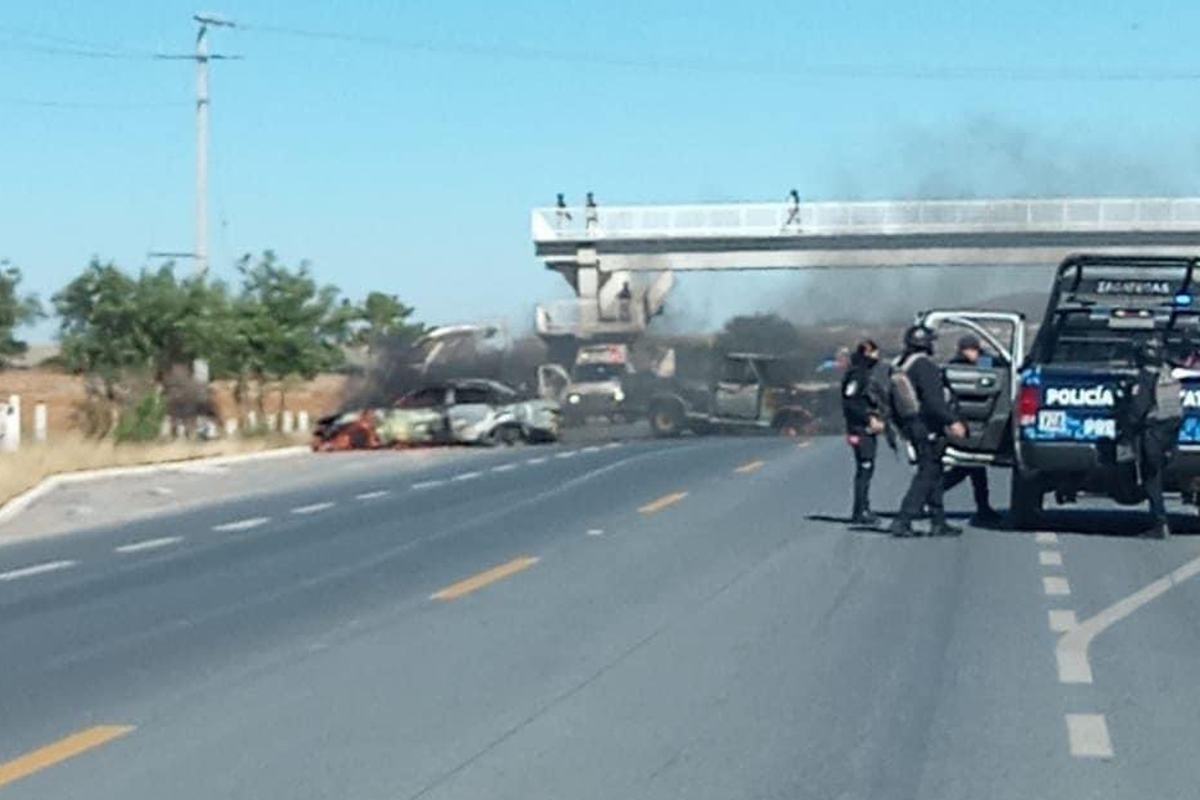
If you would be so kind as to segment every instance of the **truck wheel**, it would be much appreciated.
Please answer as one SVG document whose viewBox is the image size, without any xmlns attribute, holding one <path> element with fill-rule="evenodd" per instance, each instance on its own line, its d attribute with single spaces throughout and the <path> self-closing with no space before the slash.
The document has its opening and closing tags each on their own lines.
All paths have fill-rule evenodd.
<svg viewBox="0 0 1200 800">
<path fill-rule="evenodd" d="M 650 420 L 652 430 L 655 435 L 661 437 L 673 437 L 678 436 L 682 433 L 684 426 L 684 414 L 676 404 L 664 403 L 655 406 L 651 409 Z"/>
<path fill-rule="evenodd" d="M 1039 482 L 1035 479 L 1023 476 L 1018 467 L 1014 466 L 1011 471 L 1010 488 L 1010 519 L 1012 527 L 1017 530 L 1031 530 L 1037 526 L 1043 507 L 1043 492 Z"/>
</svg>

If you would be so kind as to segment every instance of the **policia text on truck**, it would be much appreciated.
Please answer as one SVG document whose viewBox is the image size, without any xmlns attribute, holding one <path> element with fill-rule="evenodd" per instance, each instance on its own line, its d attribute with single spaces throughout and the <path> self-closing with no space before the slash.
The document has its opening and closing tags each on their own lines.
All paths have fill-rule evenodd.
<svg viewBox="0 0 1200 800">
<path fill-rule="evenodd" d="M 1193 342 L 1200 342 L 1200 288 L 1195 285 L 1200 258 L 1081 256 L 1070 257 L 1058 267 L 1044 319 L 1027 354 L 1024 347 L 1024 320 L 1020 315 L 995 312 L 932 311 L 917 318 L 928 328 L 950 325 L 974 331 L 997 356 L 991 366 L 948 365 L 946 380 L 969 429 L 967 437 L 948 446 L 945 460 L 950 464 L 1007 466 L 1012 469 L 1010 515 L 1015 528 L 1035 528 L 1047 494 L 1066 504 L 1085 491 L 1129 506 L 1151 500 L 1155 519 L 1149 534 L 1165 535 L 1165 516 L 1156 496 L 1160 488 L 1194 498 L 1200 477 L 1200 379 Z"/>
</svg>

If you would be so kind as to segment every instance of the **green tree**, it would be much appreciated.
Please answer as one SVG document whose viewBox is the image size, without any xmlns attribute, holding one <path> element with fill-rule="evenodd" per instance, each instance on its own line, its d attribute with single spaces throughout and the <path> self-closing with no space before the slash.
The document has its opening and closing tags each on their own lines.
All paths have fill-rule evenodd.
<svg viewBox="0 0 1200 800">
<path fill-rule="evenodd" d="M 775 314 L 737 315 L 726 322 L 721 332 L 717 335 L 715 344 L 717 352 L 723 355 L 732 352 L 750 352 L 778 356 L 791 356 L 801 349 L 802 343 L 800 334 L 792 323 Z"/>
<path fill-rule="evenodd" d="M 22 276 L 20 270 L 12 266 L 7 260 L 0 261 L 0 367 L 7 366 L 12 357 L 21 355 L 27 351 L 27 343 L 14 337 L 18 327 L 32 323 L 43 315 L 40 303 L 35 295 L 20 296 L 18 289 Z"/>
<path fill-rule="evenodd" d="M 93 259 L 87 268 L 52 299 L 61 320 L 62 360 L 72 370 L 101 376 L 111 388 L 127 371 L 149 373 L 160 386 L 173 367 L 190 364 L 194 358 L 211 358 L 224 352 L 230 314 L 228 294 L 223 284 L 196 277 L 178 280 L 171 264 L 132 277 L 113 264 Z"/>
<path fill-rule="evenodd" d="M 344 357 L 342 346 L 348 339 L 355 308 L 339 301 L 336 287 L 318 285 L 305 261 L 295 271 L 280 263 L 274 253 L 268 249 L 255 262 L 249 254 L 241 258 L 238 269 L 242 276 L 241 290 L 231 307 L 232 330 L 226 354 L 227 365 L 240 374 L 251 376 L 261 384 L 268 380 L 279 381 L 281 405 L 284 400 L 287 379 L 294 377 L 311 378 L 321 371 L 341 365 Z"/>
<path fill-rule="evenodd" d="M 356 310 L 351 343 L 358 346 L 365 346 L 370 354 L 375 355 L 381 349 L 390 345 L 411 343 L 426 333 L 425 325 L 408 321 L 415 309 L 401 302 L 396 296 L 372 290 Z"/>
</svg>

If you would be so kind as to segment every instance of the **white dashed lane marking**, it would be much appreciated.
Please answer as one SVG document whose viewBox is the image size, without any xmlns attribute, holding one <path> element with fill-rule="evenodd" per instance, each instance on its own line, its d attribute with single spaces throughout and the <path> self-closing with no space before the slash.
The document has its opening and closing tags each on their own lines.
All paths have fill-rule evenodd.
<svg viewBox="0 0 1200 800">
<path fill-rule="evenodd" d="M 1062 566 L 1063 562 L 1061 551 L 1043 550 L 1038 553 L 1039 564 L 1043 566 Z"/>
<path fill-rule="evenodd" d="M 183 541 L 183 537 L 179 536 L 171 536 L 144 540 L 116 547 L 115 552 L 124 554 L 140 552 L 157 549 L 173 545 Z"/>
<path fill-rule="evenodd" d="M 443 485 L 446 481 L 442 480 L 429 480 L 427 481 L 419 482 L 412 484 L 411 488 L 415 490 L 420 490 Z"/>
<path fill-rule="evenodd" d="M 73 560 L 60 560 L 58 561 L 47 562 L 0 573 L 0 581 L 10 581 L 56 571 L 76 566 L 77 562 Z"/>
<path fill-rule="evenodd" d="M 462 481 L 471 480 L 480 477 L 483 473 L 476 471 L 469 471 L 454 476 L 451 480 L 456 481 Z"/>
<path fill-rule="evenodd" d="M 360 500 L 367 500 L 379 498 L 389 494 L 388 490 L 377 490 L 365 492 L 355 495 L 355 499 Z"/>
<path fill-rule="evenodd" d="M 1073 629 L 1077 626 L 1076 614 L 1073 610 L 1059 609 L 1053 609 L 1048 611 L 1048 624 L 1051 631 L 1057 633 L 1064 633 Z"/>
<path fill-rule="evenodd" d="M 588 536 L 600 536 L 605 532 L 601 529 L 590 529 L 586 532 Z"/>
<path fill-rule="evenodd" d="M 518 465 L 514 463 L 506 463 L 508 464 L 503 464 L 492 467 L 490 471 L 499 473 L 511 471 L 516 469 Z"/>
<path fill-rule="evenodd" d="M 579 452 L 586 453 L 592 453 L 597 452 L 602 448 L 597 445 L 591 445 L 582 448 Z"/>
<path fill-rule="evenodd" d="M 298 507 L 291 509 L 291 514 L 302 515 L 307 515 L 316 513 L 333 507 L 335 503 L 331 501 L 327 501 Z"/>
<path fill-rule="evenodd" d="M 526 463 L 532 465 L 536 465 L 545 463 L 548 460 L 547 457 L 537 457 L 533 458 L 527 459 Z"/>
<path fill-rule="evenodd" d="M 555 457 L 560 459 L 564 459 L 574 457 L 578 451 L 564 451 L 556 454 Z"/>
<path fill-rule="evenodd" d="M 1065 715 L 1071 755 L 1078 758 L 1090 758 L 1111 759 L 1114 755 L 1105 717 L 1101 714 L 1069 714 Z"/>
<path fill-rule="evenodd" d="M 1061 577 L 1049 576 L 1042 579 L 1044 593 L 1049 596 L 1065 596 L 1070 595 L 1070 589 L 1068 581 Z"/>
<path fill-rule="evenodd" d="M 270 517 L 256 517 L 213 526 L 212 530 L 220 532 L 234 532 L 247 530 L 258 527 L 265 524 L 270 521 Z"/>
<path fill-rule="evenodd" d="M 1058 537 L 1056 533 L 1050 532 L 1040 532 L 1035 535 L 1036 543 L 1045 545 L 1058 543 Z"/>
</svg>

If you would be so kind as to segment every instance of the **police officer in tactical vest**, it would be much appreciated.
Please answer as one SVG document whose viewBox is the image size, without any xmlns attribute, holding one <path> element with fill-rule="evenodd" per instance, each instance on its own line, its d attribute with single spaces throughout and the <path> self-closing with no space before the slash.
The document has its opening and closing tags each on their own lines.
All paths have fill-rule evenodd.
<svg viewBox="0 0 1200 800">
<path fill-rule="evenodd" d="M 987 469 L 980 465 L 958 465 L 946 471 L 943 477 L 943 493 L 949 491 L 965 480 L 970 480 L 976 511 L 970 523 L 979 526 L 994 526 L 1003 521 L 998 512 L 993 509 L 990 503 Z M 979 338 L 973 334 L 965 334 L 958 340 L 956 355 L 949 361 L 950 365 L 982 366 L 989 367 L 993 365 L 993 357 L 986 353 Z"/>
<path fill-rule="evenodd" d="M 916 535 L 911 523 L 927 507 L 931 519 L 930 536 L 958 536 L 962 529 L 947 523 L 943 503 L 943 475 L 942 460 L 948 436 L 959 440 L 967 435 L 965 425 L 958 418 L 950 402 L 943 372 L 932 358 L 936 332 L 919 325 L 909 327 L 904 336 L 904 353 L 892 375 L 892 402 L 893 410 L 902 431 L 915 450 L 916 471 L 899 510 L 890 527 L 891 534 L 898 537 L 910 537 Z"/>
<path fill-rule="evenodd" d="M 1162 539 L 1169 535 L 1169 525 L 1163 495 L 1163 473 L 1177 445 L 1182 416 L 1181 383 L 1172 373 L 1171 366 L 1166 363 L 1162 341 L 1157 337 L 1151 336 L 1139 343 L 1134 353 L 1139 372 L 1131 390 L 1129 418 L 1137 450 L 1138 465 L 1153 521 L 1151 527 L 1143 534 L 1149 537 Z"/>
<path fill-rule="evenodd" d="M 859 343 L 850 358 L 850 363 L 842 382 L 842 405 L 846 424 L 847 440 L 853 452 L 855 461 L 854 486 L 851 523 L 861 525 L 876 525 L 879 519 L 871 510 L 869 496 L 877 452 L 877 436 L 886 430 L 888 387 L 885 366 L 880 360 L 880 352 L 876 343 L 868 339 Z"/>
</svg>

